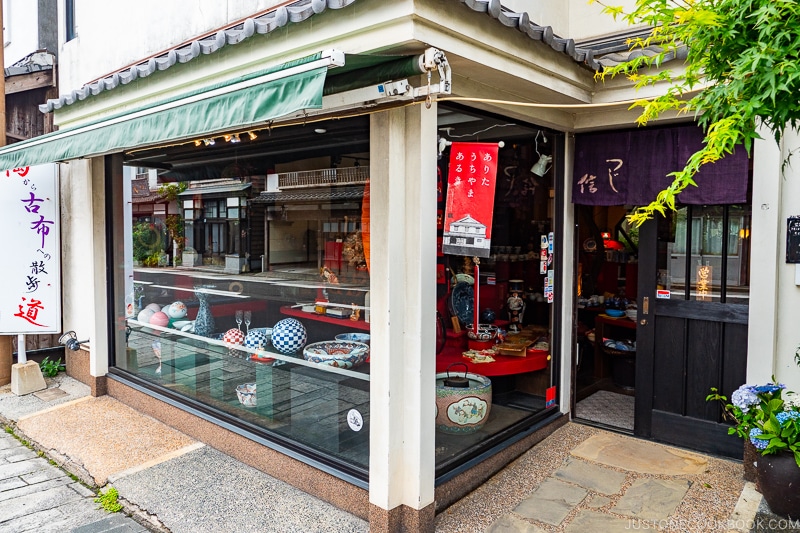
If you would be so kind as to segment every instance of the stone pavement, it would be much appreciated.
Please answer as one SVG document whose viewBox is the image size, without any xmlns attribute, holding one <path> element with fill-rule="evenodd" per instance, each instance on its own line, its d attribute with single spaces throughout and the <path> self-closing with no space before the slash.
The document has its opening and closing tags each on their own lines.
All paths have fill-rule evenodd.
<svg viewBox="0 0 800 533">
<path fill-rule="evenodd" d="M 143 532 L 148 530 L 122 514 L 111 517 L 94 502 L 95 493 L 34 451 L 25 446 L 11 434 L 2 431 L 0 435 L 0 530 L 7 532 L 60 532 L 73 531 L 81 533 L 98 533 L 108 531 L 123 533 Z"/>
<path fill-rule="evenodd" d="M 4 434 L 0 444 L 0 531 L 74 531 L 81 533 L 117 531 L 203 532 L 232 531 L 367 532 L 368 523 L 187 437 L 109 397 L 91 398 L 88 389 L 66 376 L 58 376 L 43 393 L 19 397 L 0 386 L 0 419 L 43 453 L 43 457 Z M 652 530 L 689 532 L 712 531 L 751 531 L 762 496 L 742 480 L 742 464 L 682 450 L 569 422 L 471 493 L 436 516 L 436 533 L 515 533 Z M 121 514 L 109 515 L 96 509 L 93 492 L 85 487 L 115 486 L 125 509 L 142 527 Z M 49 459 L 84 481 L 80 484 L 50 464 Z"/>
</svg>

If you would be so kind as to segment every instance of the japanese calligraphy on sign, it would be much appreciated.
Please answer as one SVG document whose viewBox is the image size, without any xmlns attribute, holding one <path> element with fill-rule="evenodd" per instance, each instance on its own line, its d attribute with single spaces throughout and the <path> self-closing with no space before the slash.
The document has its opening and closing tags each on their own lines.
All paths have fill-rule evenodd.
<svg viewBox="0 0 800 533">
<path fill-rule="evenodd" d="M 448 254 L 484 257 L 489 257 L 490 253 L 492 220 L 497 170 L 498 147 L 497 143 L 452 143 L 451 150 L 442 247 L 443 252 Z"/>
<path fill-rule="evenodd" d="M 0 279 L 4 280 L 4 290 L 0 292 L 0 334 L 56 333 L 61 331 L 60 234 L 57 166 L 52 164 L 0 171 L 0 230 L 9 239 L 8 255 L 0 264 Z"/>
<path fill-rule="evenodd" d="M 696 301 L 712 301 L 712 293 L 713 267 L 710 265 L 698 265 L 696 273 Z"/>
</svg>

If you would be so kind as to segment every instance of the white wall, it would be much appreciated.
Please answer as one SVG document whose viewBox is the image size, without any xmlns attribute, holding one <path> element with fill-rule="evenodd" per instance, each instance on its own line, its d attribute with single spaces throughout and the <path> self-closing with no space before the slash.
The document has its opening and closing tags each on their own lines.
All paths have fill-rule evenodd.
<svg viewBox="0 0 800 533">
<path fill-rule="evenodd" d="M 172 0 L 168 1 L 152 0 L 140 0 L 122 7 L 119 3 L 106 0 L 82 0 L 75 3 L 76 38 L 65 44 L 63 11 L 59 13 L 59 44 L 60 62 L 59 81 L 62 92 L 75 89 L 121 67 L 181 43 L 190 38 L 278 5 L 281 0 L 260 0 L 244 2 L 235 0 Z"/>
<path fill-rule="evenodd" d="M 773 362 L 773 373 L 780 382 L 786 383 L 789 388 L 795 391 L 800 391 L 800 368 L 794 363 L 794 354 L 800 344 L 800 329 L 798 325 L 800 305 L 800 286 L 795 285 L 795 273 L 798 265 L 785 263 L 786 243 L 786 218 L 800 215 L 800 162 L 795 154 L 782 176 L 779 171 L 781 162 L 800 146 L 800 132 L 787 130 L 780 152 L 781 158 L 775 162 L 778 172 L 764 177 L 780 184 L 779 194 L 777 200 L 780 210 L 778 221 L 778 253 L 773 256 L 777 262 L 777 281 L 775 295 L 777 302 L 775 309 L 775 321 L 777 325 L 777 337 Z M 751 344 L 748 358 L 766 360 L 768 355 L 762 348 Z M 754 199 L 753 212 L 762 211 L 762 206 L 757 204 Z M 775 144 L 773 140 L 765 135 L 765 143 Z M 750 262 L 759 262 L 759 257 L 754 255 Z"/>
<path fill-rule="evenodd" d="M 38 48 L 38 9 L 36 0 L 3 0 L 3 10 L 4 40 L 5 44 L 4 53 L 4 66 L 8 67 L 34 51 Z"/>
<path fill-rule="evenodd" d="M 590 4 L 588 0 L 503 0 L 501 4 L 514 11 L 528 13 L 532 21 L 542 26 L 551 26 L 555 34 L 563 38 L 571 38 L 577 40 L 585 39 L 610 34 L 628 29 L 628 25 L 622 20 L 615 21 L 611 16 L 602 14 L 602 7 L 597 3 Z M 635 4 L 634 0 L 613 0 L 610 4 L 630 8 Z"/>
</svg>

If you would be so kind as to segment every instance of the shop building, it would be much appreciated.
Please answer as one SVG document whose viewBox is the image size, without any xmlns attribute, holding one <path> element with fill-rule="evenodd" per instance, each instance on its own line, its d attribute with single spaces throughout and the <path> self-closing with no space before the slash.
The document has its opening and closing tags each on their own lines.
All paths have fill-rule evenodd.
<svg viewBox="0 0 800 533">
<path fill-rule="evenodd" d="M 91 340 L 68 358 L 68 370 L 101 394 L 107 393 L 221 450 L 363 518 L 376 530 L 430 530 L 436 511 L 441 511 L 577 413 L 581 401 L 602 390 L 634 409 L 622 429 L 645 438 L 675 442 L 663 428 L 671 423 L 684 446 L 701 449 L 726 430 L 704 399 L 709 385 L 725 390 L 772 374 L 790 383 L 794 340 L 775 317 L 795 299 L 792 272 L 782 264 L 781 218 L 788 208 L 781 190 L 797 187 L 794 173 L 779 181 L 780 151 L 764 140 L 727 172 L 739 196 L 704 197 L 682 208 L 665 228 L 653 221 L 640 228 L 637 240 L 621 221 L 634 200 L 614 198 L 624 180 L 657 189 L 666 143 L 671 141 L 670 162 L 692 147 L 680 135 L 694 126 L 667 121 L 649 129 L 656 141 L 631 128 L 636 114 L 626 108 L 637 94 L 623 81 L 598 86 L 593 73 L 606 61 L 619 61 L 610 38 L 597 38 L 597 11 L 578 1 L 526 14 L 525 2 L 470 0 L 303 0 L 260 3 L 256 13 L 233 2 L 206 4 L 203 19 L 188 19 L 176 4 L 131 15 L 137 23 L 119 27 L 120 50 L 106 54 L 108 5 L 84 2 L 58 19 L 81 30 L 60 35 L 60 87 L 79 88 L 41 106 L 54 115 L 60 131 L 0 152 L 5 168 L 57 162 L 61 178 L 63 241 L 84 244 L 63 249 L 63 327 Z M 160 183 L 188 183 L 173 206 L 182 216 L 185 245 L 180 268 L 134 266 L 132 254 L 132 182 L 135 167 L 154 169 Z M 455 156 L 479 154 L 471 143 L 492 144 L 495 173 L 491 224 L 449 214 Z M 445 238 L 460 227 L 491 239 L 488 257 L 446 253 Z M 469 330 L 474 321 L 521 332 L 505 338 L 504 351 L 487 354 L 498 330 Z M 637 307 L 636 319 L 609 317 L 605 302 L 624 297 Z M 445 383 L 467 368 L 467 392 L 450 401 Z M 601 203 L 579 198 L 610 184 Z M 624 31 L 609 20 L 601 34 Z M 624 145 L 624 155 L 601 155 Z M 601 153 L 599 166 L 584 153 Z M 755 241 L 755 233 L 779 237 Z"/>
</svg>

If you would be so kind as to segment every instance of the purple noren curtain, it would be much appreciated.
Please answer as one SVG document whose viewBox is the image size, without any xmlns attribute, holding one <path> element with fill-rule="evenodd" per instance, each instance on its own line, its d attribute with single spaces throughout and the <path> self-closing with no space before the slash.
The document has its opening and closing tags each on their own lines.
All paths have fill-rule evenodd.
<svg viewBox="0 0 800 533">
<path fill-rule="evenodd" d="M 657 194 L 671 183 L 672 178 L 667 175 L 682 168 L 689 157 L 702 146 L 703 132 L 696 124 L 679 126 L 582 134 L 576 135 L 572 200 L 574 204 L 593 205 L 646 205 L 656 198 Z M 699 187 L 689 187 L 677 197 L 679 202 L 685 204 L 727 204 L 747 202 L 748 159 L 745 147 L 738 147 L 734 152 L 716 163 L 704 166 L 694 179 Z"/>
</svg>

